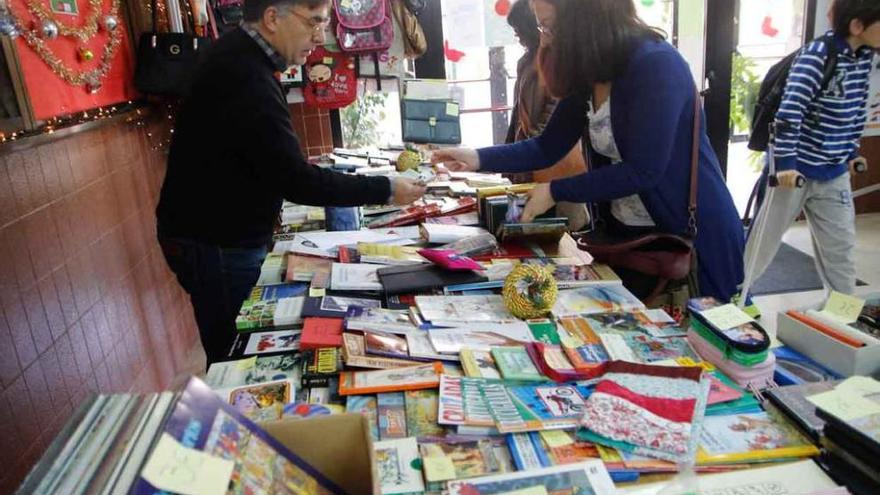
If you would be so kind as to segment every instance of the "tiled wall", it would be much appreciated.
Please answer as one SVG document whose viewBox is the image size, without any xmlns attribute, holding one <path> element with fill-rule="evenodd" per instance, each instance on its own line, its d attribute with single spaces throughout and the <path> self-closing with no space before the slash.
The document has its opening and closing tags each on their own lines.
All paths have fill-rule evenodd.
<svg viewBox="0 0 880 495">
<path fill-rule="evenodd" d="M 152 120 L 143 126 L 122 122 L 14 152 L 0 148 L 0 405 L 0 494 L 13 492 L 76 406 L 91 392 L 155 391 L 167 387 L 179 374 L 188 372 L 190 350 L 199 342 L 188 299 L 166 266 L 156 239 L 154 210 L 165 169 L 165 154 L 152 148 L 168 134 Z M 311 155 L 331 151 L 329 113 L 294 104 L 291 109 L 295 129 L 306 152 Z"/>
<path fill-rule="evenodd" d="M 154 209 L 164 172 L 164 153 L 151 150 L 151 145 L 164 134 L 154 123 L 142 127 L 122 122 L 19 151 L 0 150 L 0 357 L 0 443 L 0 493 L 11 493 L 41 454 L 72 411 L 91 392 L 155 391 L 168 385 L 184 367 L 191 347 L 197 342 L 197 332 L 189 303 L 164 261 L 155 237 Z"/>
<path fill-rule="evenodd" d="M 292 104 L 290 108 L 294 129 L 307 156 L 315 156 L 332 151 L 333 145 L 330 123 L 329 111 L 307 106 L 303 104 Z"/>
</svg>

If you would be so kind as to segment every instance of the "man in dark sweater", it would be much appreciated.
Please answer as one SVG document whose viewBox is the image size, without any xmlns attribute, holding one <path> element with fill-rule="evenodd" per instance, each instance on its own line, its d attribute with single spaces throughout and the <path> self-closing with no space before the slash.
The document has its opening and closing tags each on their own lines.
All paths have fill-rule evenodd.
<svg viewBox="0 0 880 495">
<path fill-rule="evenodd" d="M 166 259 L 184 289 L 190 294 L 208 364 L 227 358 L 235 333 L 234 321 L 240 307 L 257 280 L 283 199 L 302 204 L 321 206 L 353 206 L 392 203 L 400 205 L 411 203 L 424 193 L 424 187 L 408 180 L 343 175 L 308 164 L 294 133 L 286 100 L 275 73 L 303 63 L 311 51 L 325 41 L 324 33 L 329 23 L 330 0 L 245 0 L 243 25 L 219 39 L 196 71 L 191 90 L 178 115 L 157 212 L 159 241 Z"/>
</svg>

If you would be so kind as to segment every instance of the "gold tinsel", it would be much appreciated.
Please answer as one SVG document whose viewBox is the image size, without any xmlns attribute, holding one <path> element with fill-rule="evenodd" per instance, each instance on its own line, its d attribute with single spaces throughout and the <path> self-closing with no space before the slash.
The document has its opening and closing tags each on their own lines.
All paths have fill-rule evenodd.
<svg viewBox="0 0 880 495">
<path fill-rule="evenodd" d="M 502 293 L 505 304 L 509 311 L 515 316 L 522 319 L 536 318 L 544 316 L 551 311 L 557 299 L 558 289 L 556 281 L 551 272 L 547 269 L 538 265 L 521 264 L 514 268 L 506 278 Z"/>
</svg>

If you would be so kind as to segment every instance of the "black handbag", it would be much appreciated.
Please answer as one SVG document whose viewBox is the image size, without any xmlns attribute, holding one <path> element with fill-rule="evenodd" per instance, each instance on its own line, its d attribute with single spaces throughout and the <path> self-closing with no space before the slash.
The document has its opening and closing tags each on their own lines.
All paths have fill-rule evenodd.
<svg viewBox="0 0 880 495">
<path fill-rule="evenodd" d="M 152 31 L 141 34 L 139 39 L 135 75 L 135 87 L 141 92 L 148 95 L 183 96 L 188 92 L 192 76 L 200 56 L 210 45 L 211 40 L 206 37 L 201 37 L 188 33 L 157 33 L 157 10 L 155 0 L 152 1 Z"/>
</svg>

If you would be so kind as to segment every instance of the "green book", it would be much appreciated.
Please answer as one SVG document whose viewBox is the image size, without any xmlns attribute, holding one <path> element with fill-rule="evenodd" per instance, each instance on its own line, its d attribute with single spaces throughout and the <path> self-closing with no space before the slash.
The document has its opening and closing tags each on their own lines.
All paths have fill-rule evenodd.
<svg viewBox="0 0 880 495">
<path fill-rule="evenodd" d="M 555 322 L 552 320 L 545 318 L 526 320 L 531 332 L 537 341 L 550 345 L 560 345 L 560 339 L 557 331 Z"/>
<path fill-rule="evenodd" d="M 506 380 L 541 381 L 548 380 L 539 371 L 530 358 L 524 347 L 494 347 L 491 352 L 497 366 L 501 373 L 502 377 Z"/>
</svg>

